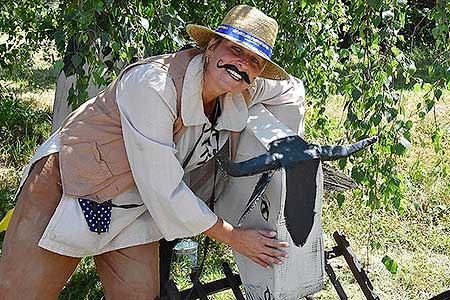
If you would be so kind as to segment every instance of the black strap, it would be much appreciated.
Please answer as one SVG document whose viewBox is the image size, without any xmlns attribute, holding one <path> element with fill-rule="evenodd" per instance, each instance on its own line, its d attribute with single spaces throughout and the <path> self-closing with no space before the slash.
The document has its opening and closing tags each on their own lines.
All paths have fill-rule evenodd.
<svg viewBox="0 0 450 300">
<path fill-rule="evenodd" d="M 144 203 L 140 204 L 127 204 L 119 205 L 112 203 L 105 203 L 107 202 L 99 204 L 105 207 L 117 208 L 128 209 L 139 207 L 144 205 Z"/>
<path fill-rule="evenodd" d="M 190 291 L 186 296 L 184 300 L 189 300 L 193 291 L 196 289 L 196 285 L 200 283 L 199 279 L 203 270 L 207 255 L 209 246 L 212 240 L 206 235 L 203 245 L 203 254 L 202 261 L 199 267 L 196 271 L 192 278 L 193 286 Z M 215 196 L 216 185 L 218 165 L 216 161 L 214 163 L 214 167 L 213 186 L 211 195 L 209 199 L 209 203 L 208 204 L 210 209 L 214 212 Z M 212 125 L 214 131 L 217 124 L 218 117 L 220 116 L 221 110 L 219 100 L 216 100 L 216 104 L 214 110 L 213 120 Z M 219 133 L 215 134 L 216 140 L 217 149 L 213 149 L 214 156 L 218 150 L 219 146 Z"/>
<path fill-rule="evenodd" d="M 201 134 L 200 136 L 197 140 L 193 148 L 186 157 L 182 164 L 182 168 L 185 169 L 185 168 L 188 164 L 192 157 L 197 147 L 203 136 L 205 125 L 206 127 L 206 123 L 205 123 L 202 128 Z"/>
</svg>

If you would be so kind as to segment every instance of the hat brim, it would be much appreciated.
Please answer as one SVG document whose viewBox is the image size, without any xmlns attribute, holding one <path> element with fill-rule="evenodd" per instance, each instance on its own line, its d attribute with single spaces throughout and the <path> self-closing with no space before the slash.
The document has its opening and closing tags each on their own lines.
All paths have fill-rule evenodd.
<svg viewBox="0 0 450 300">
<path fill-rule="evenodd" d="M 211 39 L 215 36 L 219 36 L 227 39 L 243 47 L 264 58 L 267 62 L 263 71 L 259 76 L 263 78 L 278 80 L 288 80 L 290 77 L 288 73 L 282 68 L 274 62 L 268 56 L 254 48 L 251 47 L 239 40 L 222 33 L 215 32 L 215 31 L 203 26 L 193 24 L 189 24 L 186 28 L 188 35 L 196 42 L 198 46 L 203 47 L 207 45 Z"/>
</svg>

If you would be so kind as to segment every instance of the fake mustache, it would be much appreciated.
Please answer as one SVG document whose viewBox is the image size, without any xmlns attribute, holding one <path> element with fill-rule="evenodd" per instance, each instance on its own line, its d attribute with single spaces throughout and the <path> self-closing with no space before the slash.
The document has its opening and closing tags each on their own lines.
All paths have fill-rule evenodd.
<svg viewBox="0 0 450 300">
<path fill-rule="evenodd" d="M 235 72 L 241 76 L 247 84 L 249 84 L 251 83 L 249 77 L 247 73 L 243 71 L 239 71 L 237 67 L 235 65 L 229 64 L 225 64 L 221 65 L 218 63 L 222 61 L 221 60 L 217 62 L 217 68 L 223 68 L 231 70 Z"/>
</svg>

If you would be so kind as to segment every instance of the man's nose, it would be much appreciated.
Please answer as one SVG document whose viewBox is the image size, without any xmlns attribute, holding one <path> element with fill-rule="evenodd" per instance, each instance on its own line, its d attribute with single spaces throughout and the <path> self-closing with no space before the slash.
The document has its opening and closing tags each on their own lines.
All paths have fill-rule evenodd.
<svg viewBox="0 0 450 300">
<path fill-rule="evenodd" d="M 249 63 L 249 58 L 245 55 L 241 55 L 238 61 L 238 65 L 240 69 L 244 68 L 246 69 L 248 67 Z"/>
</svg>

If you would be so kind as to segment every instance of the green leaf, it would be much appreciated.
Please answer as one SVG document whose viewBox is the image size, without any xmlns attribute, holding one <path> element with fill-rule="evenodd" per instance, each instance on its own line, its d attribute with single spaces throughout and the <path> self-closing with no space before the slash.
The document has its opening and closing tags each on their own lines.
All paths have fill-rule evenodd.
<svg viewBox="0 0 450 300">
<path fill-rule="evenodd" d="M 103 48 L 107 45 L 110 39 L 110 35 L 106 32 L 103 32 L 101 35 L 101 44 Z"/>
<path fill-rule="evenodd" d="M 408 120 L 405 124 L 405 128 L 408 130 L 410 130 L 413 126 L 413 122 L 410 120 Z"/>
<path fill-rule="evenodd" d="M 97 1 L 95 4 L 95 10 L 98 12 L 102 12 L 104 8 L 104 5 L 101 1 Z"/>
<path fill-rule="evenodd" d="M 359 183 L 360 183 L 365 179 L 365 175 L 359 168 L 355 166 L 355 168 L 354 166 L 351 173 L 351 177 L 357 181 Z"/>
<path fill-rule="evenodd" d="M 377 113 L 377 115 L 376 113 L 373 117 L 373 124 L 374 126 L 378 126 L 380 123 L 382 119 L 381 115 Z"/>
<path fill-rule="evenodd" d="M 432 34 L 434 38 L 437 38 L 440 33 L 445 32 L 447 31 L 448 33 L 448 25 L 444 24 L 442 24 L 432 29 Z"/>
<path fill-rule="evenodd" d="M 376 10 L 380 8 L 382 1 L 380 0 L 367 0 L 367 2 L 369 5 L 370 6 Z"/>
<path fill-rule="evenodd" d="M 349 50 L 347 49 L 341 49 L 340 52 L 340 58 L 345 58 L 349 56 Z"/>
<path fill-rule="evenodd" d="M 401 52 L 400 51 L 397 47 L 393 46 L 391 48 L 392 53 L 396 56 L 400 55 Z"/>
<path fill-rule="evenodd" d="M 343 208 L 342 207 L 345 201 L 345 196 L 343 194 L 339 194 L 338 196 L 337 194 L 336 200 L 338 204 L 339 208 Z"/>
<path fill-rule="evenodd" d="M 371 248 L 372 250 L 376 250 L 381 248 L 381 243 L 378 241 L 373 240 L 370 242 Z"/>
<path fill-rule="evenodd" d="M 384 265 L 389 272 L 394 275 L 397 274 L 398 269 L 398 265 L 396 261 L 392 259 L 387 255 L 385 255 L 382 259 L 382 261 Z"/>
<path fill-rule="evenodd" d="M 429 98 L 425 100 L 427 112 L 432 111 L 430 110 L 434 107 L 435 103 L 434 99 Z"/>
<path fill-rule="evenodd" d="M 372 19 L 372 23 L 376 28 L 381 22 L 381 17 L 378 15 L 377 15 Z"/>
<path fill-rule="evenodd" d="M 75 68 L 79 66 L 82 62 L 82 59 L 78 53 L 74 54 L 71 58 L 71 60 L 72 64 L 76 67 Z"/>
<path fill-rule="evenodd" d="M 406 153 L 406 147 L 400 143 L 397 143 L 395 144 L 391 147 L 392 153 L 399 155 L 402 155 Z"/>
<path fill-rule="evenodd" d="M 353 89 L 352 92 L 352 98 L 354 101 L 358 100 L 361 96 L 362 95 L 361 91 L 357 89 Z"/>
<path fill-rule="evenodd" d="M 416 92 L 420 91 L 421 87 L 421 83 L 417 82 L 419 83 L 415 83 L 413 87 L 414 91 Z"/>
<path fill-rule="evenodd" d="M 414 62 L 413 61 L 409 64 L 408 64 L 407 68 L 407 72 L 412 75 L 416 73 L 417 70 Z"/>
<path fill-rule="evenodd" d="M 55 42 L 56 45 L 59 52 L 64 52 L 65 48 L 65 33 L 62 31 L 56 31 L 53 35 Z"/>
<path fill-rule="evenodd" d="M 88 41 L 89 37 L 87 34 L 83 34 L 80 39 L 83 43 L 86 43 Z"/>
<path fill-rule="evenodd" d="M 308 6 L 308 1 L 306 0 L 301 0 L 301 7 L 302 9 L 306 8 L 307 4 Z"/>
<path fill-rule="evenodd" d="M 435 89 L 434 91 L 434 95 L 436 99 L 437 100 L 439 100 L 440 99 L 442 95 L 442 91 L 439 89 Z"/>
<path fill-rule="evenodd" d="M 401 215 L 405 214 L 404 213 L 407 209 L 407 202 L 403 197 L 397 196 L 395 197 L 394 197 L 392 201 L 394 206 L 399 214 Z"/>
<path fill-rule="evenodd" d="M 60 73 L 64 66 L 64 64 L 63 60 L 59 60 L 55 61 L 55 62 L 53 66 L 53 72 L 52 70 L 53 76 L 58 77 L 59 73 Z"/>
</svg>

